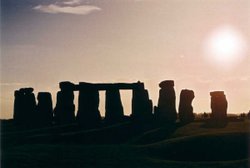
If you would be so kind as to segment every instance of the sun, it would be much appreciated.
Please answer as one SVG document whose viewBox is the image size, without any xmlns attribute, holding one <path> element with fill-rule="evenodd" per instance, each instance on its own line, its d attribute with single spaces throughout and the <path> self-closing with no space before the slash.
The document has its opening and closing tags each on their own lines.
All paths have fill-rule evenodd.
<svg viewBox="0 0 250 168">
<path fill-rule="evenodd" d="M 208 37 L 206 38 L 204 46 L 204 50 L 206 58 L 212 63 L 214 64 L 215 63 L 223 67 L 230 67 L 234 65 L 235 65 L 241 61 L 245 54 L 246 44 L 244 39 L 242 35 L 237 30 L 230 26 L 221 26 L 210 33 Z"/>
</svg>

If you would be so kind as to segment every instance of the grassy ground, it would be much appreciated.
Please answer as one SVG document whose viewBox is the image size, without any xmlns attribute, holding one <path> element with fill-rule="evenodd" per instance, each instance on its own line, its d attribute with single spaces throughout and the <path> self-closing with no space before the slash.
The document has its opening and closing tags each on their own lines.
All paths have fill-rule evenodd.
<svg viewBox="0 0 250 168">
<path fill-rule="evenodd" d="M 41 129 L 26 131 L 4 130 L 2 136 L 2 159 L 1 163 L 3 168 L 28 168 L 32 167 L 36 168 L 62 168 L 66 167 L 81 168 L 95 167 L 108 168 L 116 167 L 127 168 L 177 168 L 200 167 L 211 168 L 215 167 L 224 168 L 228 167 L 237 168 L 248 168 L 249 130 L 249 121 L 241 122 L 229 122 L 224 128 L 209 128 L 205 126 L 203 122 L 196 122 L 183 126 L 169 127 L 171 126 L 146 126 L 139 128 L 128 123 L 120 124 L 100 129 L 87 130 L 76 130 L 72 126 L 63 128 Z"/>
</svg>

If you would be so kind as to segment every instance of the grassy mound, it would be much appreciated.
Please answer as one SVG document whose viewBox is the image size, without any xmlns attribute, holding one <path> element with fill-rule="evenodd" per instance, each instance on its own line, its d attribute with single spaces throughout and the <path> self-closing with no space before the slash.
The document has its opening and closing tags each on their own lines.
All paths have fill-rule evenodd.
<svg viewBox="0 0 250 168">
<path fill-rule="evenodd" d="M 110 168 L 114 167 L 127 168 L 133 167 L 134 168 L 181 168 L 185 167 L 194 168 L 198 167 L 207 168 L 240 168 L 248 167 L 249 133 L 249 121 L 243 121 L 241 122 L 229 122 L 224 128 L 214 128 L 204 127 L 204 122 L 194 122 L 187 125 L 178 125 L 171 127 L 168 125 L 156 126 L 148 124 L 144 125 L 135 125 L 127 123 L 123 123 L 107 127 L 88 130 L 84 130 L 78 129 L 73 125 L 58 127 L 27 130 L 18 130 L 8 127 L 2 136 L 2 146 L 1 167 L 22 168 L 36 167 L 39 168 L 62 168 L 66 167 L 79 168 L 91 168 L 95 167 Z"/>
<path fill-rule="evenodd" d="M 149 154 L 153 157 L 169 160 L 182 161 L 202 162 L 211 161 L 228 161 L 246 159 L 248 158 L 249 144 L 249 133 L 225 133 L 223 134 L 211 134 L 195 136 L 179 138 L 177 138 L 154 144 L 147 146 Z"/>
<path fill-rule="evenodd" d="M 202 135 L 211 134 L 220 134 L 233 133 L 246 132 L 244 133 L 250 132 L 249 121 L 244 121 L 240 122 L 230 122 L 224 127 L 217 128 L 213 127 L 204 127 L 205 123 L 203 122 L 195 122 L 185 125 L 170 126 L 166 125 L 158 128 L 149 130 L 140 135 L 133 140 L 133 143 L 139 145 L 143 145 L 155 143 L 169 139 L 178 138 Z"/>
</svg>

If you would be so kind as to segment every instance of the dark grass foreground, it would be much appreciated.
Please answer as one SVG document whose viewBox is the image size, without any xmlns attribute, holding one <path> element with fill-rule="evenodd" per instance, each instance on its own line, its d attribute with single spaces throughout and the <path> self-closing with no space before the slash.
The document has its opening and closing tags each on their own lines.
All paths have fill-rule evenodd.
<svg viewBox="0 0 250 168">
<path fill-rule="evenodd" d="M 85 130 L 77 130 L 74 125 L 39 129 L 32 129 L 28 131 L 18 130 L 6 123 L 2 124 L 2 152 L 1 167 L 6 168 L 62 168 L 66 167 L 79 168 L 93 167 L 108 168 L 118 167 L 125 168 L 178 168 L 199 167 L 211 168 L 215 167 L 224 168 L 228 167 L 237 168 L 247 168 L 249 159 L 248 150 L 249 152 L 249 121 L 243 121 L 239 122 L 229 122 L 224 128 L 214 128 L 204 127 L 204 122 L 196 122 L 186 125 L 173 128 L 167 125 L 157 126 L 144 126 L 135 130 L 133 124 L 129 123 L 124 123 L 99 129 Z"/>
</svg>

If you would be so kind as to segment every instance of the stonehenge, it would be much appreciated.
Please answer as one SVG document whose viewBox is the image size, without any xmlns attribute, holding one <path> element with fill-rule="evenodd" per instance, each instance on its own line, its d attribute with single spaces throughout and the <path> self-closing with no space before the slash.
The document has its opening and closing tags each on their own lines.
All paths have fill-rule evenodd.
<svg viewBox="0 0 250 168">
<path fill-rule="evenodd" d="M 134 83 L 91 83 L 81 82 L 77 85 L 67 81 L 59 82 L 60 91 L 57 92 L 56 103 L 54 110 L 53 111 L 51 94 L 48 92 L 38 92 L 38 103 L 36 106 L 35 97 L 33 93 L 33 88 L 23 88 L 15 92 L 14 111 L 14 120 L 17 122 L 23 123 L 27 122 L 27 119 L 31 119 L 39 125 L 46 125 L 51 123 L 60 124 L 69 124 L 76 121 L 80 125 L 87 126 L 91 125 L 95 126 L 100 124 L 102 120 L 99 109 L 99 91 L 103 90 L 106 91 L 105 113 L 105 117 L 104 121 L 108 123 L 114 123 L 122 121 L 124 118 L 124 112 L 119 89 L 132 90 L 133 94 L 132 101 L 132 109 L 131 118 L 138 120 L 147 120 L 152 118 L 152 108 L 153 104 L 149 97 L 148 91 L 144 88 L 144 84 L 140 82 Z M 77 115 L 75 117 L 74 91 L 79 91 Z"/>
<path fill-rule="evenodd" d="M 179 110 L 178 109 L 179 113 L 179 116 L 180 122 L 184 123 L 188 123 L 194 121 L 194 116 L 193 111 L 192 102 L 195 96 L 194 97 L 194 92 L 191 90 L 189 90 L 185 89 L 181 91 L 180 95 Z"/>
<path fill-rule="evenodd" d="M 131 90 L 132 92 L 132 110 L 129 119 L 133 121 L 141 121 L 145 122 L 154 119 L 158 121 L 170 124 L 175 123 L 177 119 L 176 98 L 173 80 L 166 80 L 159 83 L 160 88 L 159 93 L 158 104 L 153 108 L 153 102 L 149 97 L 148 90 L 144 88 L 144 83 L 140 82 L 132 83 L 92 83 L 80 82 L 79 84 L 75 84 L 68 81 L 61 82 L 59 83 L 60 91 L 57 92 L 56 103 L 55 107 L 53 110 L 52 97 L 49 92 L 39 92 L 37 97 L 38 103 L 36 104 L 35 96 L 33 92 L 34 88 L 22 88 L 15 91 L 14 108 L 13 118 L 15 123 L 25 125 L 35 125 L 44 126 L 52 124 L 66 124 L 77 123 L 81 126 L 97 126 L 104 122 L 113 124 L 123 121 L 127 121 L 128 117 L 125 116 L 120 93 L 120 89 Z M 180 94 L 179 109 L 178 108 L 180 122 L 187 123 L 194 121 L 194 116 L 192 102 L 195 96 L 193 90 L 183 89 Z M 228 103 L 225 95 L 223 91 L 210 92 L 211 100 L 211 107 L 212 111 L 211 116 L 211 120 L 222 121 L 226 120 Z M 106 100 L 105 105 L 105 119 L 102 118 L 99 109 L 100 98 L 99 97 L 99 91 L 105 91 Z M 78 107 L 77 111 L 75 110 L 74 97 L 74 91 L 79 91 L 78 102 Z"/>
<path fill-rule="evenodd" d="M 158 106 L 154 108 L 155 110 L 154 112 L 155 116 L 158 120 L 162 120 L 167 122 L 168 123 L 173 123 L 175 122 L 177 118 L 176 103 L 176 99 L 174 87 L 174 81 L 172 80 L 165 80 L 160 83 L 159 86 L 161 88 L 159 92 Z"/>
<path fill-rule="evenodd" d="M 214 92 L 210 92 L 211 100 L 211 107 L 212 111 L 211 115 L 211 119 L 217 121 L 225 121 L 227 118 L 227 111 L 228 103 L 225 95 L 223 91 L 212 91 Z"/>
</svg>

